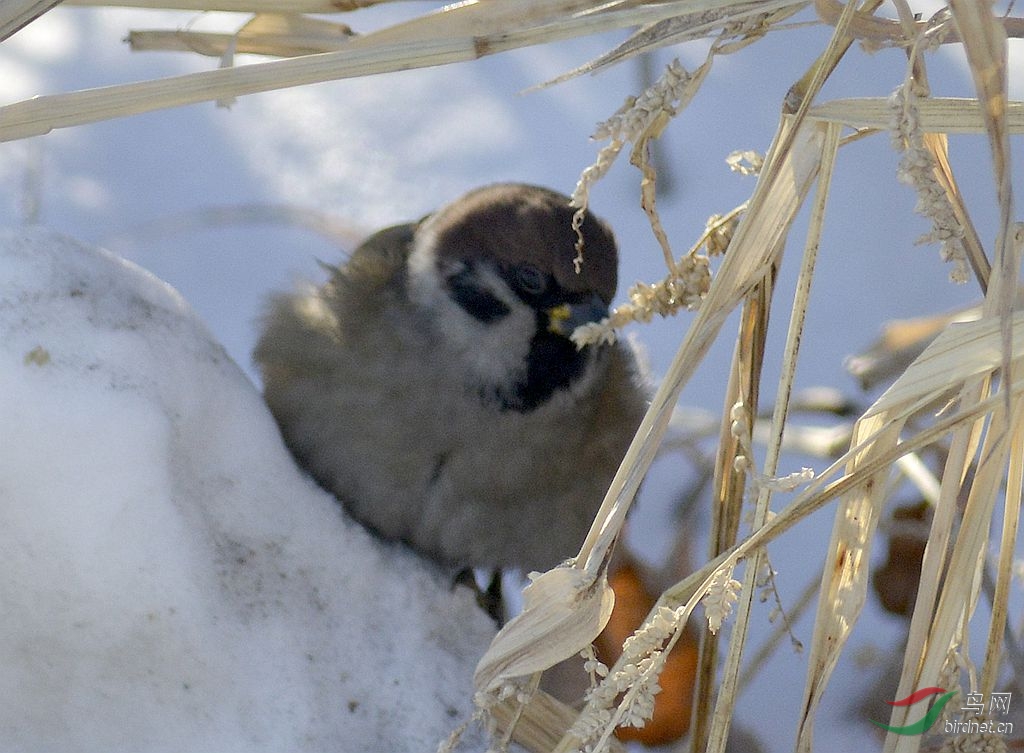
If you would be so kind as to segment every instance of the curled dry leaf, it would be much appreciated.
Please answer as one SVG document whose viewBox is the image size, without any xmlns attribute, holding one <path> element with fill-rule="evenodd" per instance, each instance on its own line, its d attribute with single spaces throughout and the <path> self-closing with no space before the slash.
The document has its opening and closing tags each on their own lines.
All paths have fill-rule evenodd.
<svg viewBox="0 0 1024 753">
<path fill-rule="evenodd" d="M 499 689 L 506 681 L 540 672 L 578 653 L 592 642 L 608 622 L 614 603 L 614 596 L 603 569 L 596 579 L 577 567 L 563 565 L 536 576 L 524 592 L 524 609 L 497 634 L 476 668 L 474 683 L 478 692 L 491 693 Z"/>
<path fill-rule="evenodd" d="M 815 715 L 831 676 L 864 604 L 868 581 L 868 564 L 873 536 L 883 498 L 885 470 L 866 475 L 862 483 L 843 496 L 836 512 L 827 560 L 823 571 L 821 591 L 808 663 L 808 671 L 796 748 L 801 753 L 808 753 L 812 750 Z M 897 443 L 904 418 L 877 413 L 873 416 L 861 418 L 855 425 L 852 445 L 862 445 L 862 449 L 851 460 L 847 468 L 847 476 L 853 476 L 877 456 L 891 452 Z"/>
</svg>

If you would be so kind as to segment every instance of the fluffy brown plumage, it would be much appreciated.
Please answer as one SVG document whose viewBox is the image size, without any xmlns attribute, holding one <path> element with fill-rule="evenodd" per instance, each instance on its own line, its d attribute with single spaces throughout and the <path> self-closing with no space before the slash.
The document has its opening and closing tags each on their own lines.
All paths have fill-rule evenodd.
<svg viewBox="0 0 1024 753">
<path fill-rule="evenodd" d="M 579 275 L 574 271 L 575 241 L 568 198 L 540 187 L 503 183 L 474 191 L 419 222 L 386 229 L 367 239 L 324 285 L 273 299 L 255 355 L 263 376 L 266 399 L 295 458 L 358 519 L 387 538 L 402 540 L 434 560 L 457 566 L 548 568 L 576 552 L 645 408 L 646 397 L 632 351 L 621 343 L 577 350 L 567 337 L 577 324 L 604 316 L 616 288 L 617 250 L 609 228 L 588 212 L 583 224 L 584 262 Z"/>
</svg>

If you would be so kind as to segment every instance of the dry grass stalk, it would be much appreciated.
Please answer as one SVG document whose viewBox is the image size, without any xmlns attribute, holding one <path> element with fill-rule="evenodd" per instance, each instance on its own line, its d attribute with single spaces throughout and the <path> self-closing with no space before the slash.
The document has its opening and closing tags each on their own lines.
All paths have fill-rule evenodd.
<svg viewBox="0 0 1024 753">
<path fill-rule="evenodd" d="M 839 145 L 840 127 L 833 125 L 826 127 L 822 147 L 822 159 L 804 252 L 783 353 L 782 371 L 776 395 L 771 423 L 772 436 L 768 442 L 762 476 L 772 478 L 776 476 L 782 449 L 782 441 L 796 368 L 796 362 L 803 331 L 812 280 L 824 223 L 825 209 L 830 191 L 835 160 Z M 747 564 L 743 587 L 715 711 L 708 753 L 720 753 L 725 750 L 731 718 L 739 688 L 740 667 L 753 603 L 753 597 L 762 568 L 767 565 L 766 552 L 760 549 Z M 769 518 L 772 488 L 762 484 L 758 490 L 752 528 L 761 528 Z"/>
<path fill-rule="evenodd" d="M 859 422 L 846 478 L 858 480 L 841 504 L 830 550 L 830 563 L 826 567 L 825 591 L 816 625 L 805 707 L 798 745 L 801 750 L 811 750 L 813 715 L 830 673 L 838 660 L 839 650 L 856 620 L 866 593 L 866 558 L 880 507 L 888 467 L 901 450 L 897 442 L 903 423 L 923 405 L 936 399 L 955 377 L 947 368 L 938 368 L 931 374 L 942 384 L 919 395 L 897 415 L 870 412 Z M 976 481 L 977 496 L 982 500 L 992 500 L 994 485 L 1002 477 L 1006 455 L 1004 449 L 996 455 L 987 454 L 989 475 Z M 978 392 L 974 407 L 985 405 L 983 411 L 967 410 L 961 420 L 944 427 L 947 432 L 965 424 L 972 428 L 965 437 L 977 437 L 978 416 L 992 411 L 998 400 L 986 399 L 984 392 Z M 928 641 L 930 646 L 948 646 L 955 635 L 962 635 L 968 614 L 962 612 L 943 624 L 949 627 L 948 640 Z M 983 504 L 976 507 L 975 520 L 986 520 L 992 511 Z M 908 380 L 917 391 L 923 386 L 912 382 L 923 375 L 918 370 L 908 372 Z M 1006 425 L 994 423 L 986 437 L 999 436 Z M 946 604 L 964 604 L 963 598 L 950 597 Z M 972 551 L 979 557 L 980 549 L 970 549 L 969 540 L 960 551 Z M 1001 628 L 993 624 L 992 636 L 1001 636 Z M 951 179 L 945 188 L 948 193 L 956 189 Z M 698 592 L 710 584 L 708 577 L 697 588 Z M 937 166 L 951 176 L 947 163 Z M 1005 347 L 994 351 L 1006 354 L 1014 353 Z M 975 603 L 977 590 L 966 603 Z M 963 343 L 954 346 L 963 355 Z M 948 652 L 942 648 L 941 655 L 944 662 Z M 981 525 L 974 529 L 980 537 Z M 894 715 L 893 724 L 901 723 Z M 997 441 L 995 447 L 1006 447 Z"/>
<path fill-rule="evenodd" d="M 834 597 L 821 611 L 818 622 L 816 646 L 819 650 L 813 661 L 808 690 L 805 723 L 810 719 L 828 675 L 838 657 L 838 650 L 822 651 L 820 647 L 844 641 L 863 600 L 865 571 L 862 558 L 869 545 L 878 510 L 881 475 L 886 473 L 886 462 L 878 459 L 897 455 L 895 439 L 898 434 L 899 423 L 879 422 L 875 419 L 860 424 L 858 436 L 872 435 L 859 452 L 868 453 L 854 455 L 851 462 L 849 478 L 859 478 L 865 468 L 874 468 L 875 477 L 868 476 L 867 485 L 872 488 L 871 494 L 854 493 L 844 502 L 837 526 L 833 556 L 847 564 L 846 569 L 827 584 Z M 809 747 L 811 725 L 807 722 L 801 732 L 801 744 Z M 836 603 L 846 604 L 846 612 L 832 610 Z M 855 509 L 863 513 L 858 522 L 849 524 L 859 516 L 848 514 Z M 810 101 L 806 98 L 801 105 L 805 105 Z M 880 436 L 873 436 L 879 430 Z"/>
<path fill-rule="evenodd" d="M 724 750 L 737 691 L 740 663 L 746 635 L 755 582 L 764 563 L 762 552 L 758 551 L 746 570 L 738 619 L 715 705 L 715 714 L 711 713 L 711 683 L 716 663 L 717 641 L 704 633 L 698 678 L 702 684 L 697 696 L 692 748 L 718 752 Z M 769 157 L 788 154 L 812 102 L 838 61 L 849 48 L 851 40 L 844 34 L 854 6 L 852 2 L 837 25 L 827 47 L 787 97 L 787 110 L 795 113 L 789 132 L 780 129 Z M 752 456 L 749 451 L 743 451 L 723 435 L 717 461 L 716 476 L 720 481 L 716 498 L 716 514 L 713 525 L 724 520 L 728 527 L 712 531 L 712 540 L 716 543 L 711 555 L 718 554 L 725 545 L 734 543 L 739 512 L 743 499 L 745 475 L 742 471 L 750 460 L 737 467 L 736 461 Z M 766 521 L 768 497 L 759 495 L 755 528 Z M 756 400 L 757 384 L 738 390 L 737 397 L 741 400 Z M 761 169 L 761 179 L 773 180 L 777 163 L 770 159 Z M 773 267 L 777 268 L 783 247 L 784 236 L 777 239 L 780 245 L 772 250 L 774 256 Z M 838 148 L 832 137 L 839 131 L 829 127 L 827 140 L 831 150 Z M 756 409 L 756 403 L 748 408 L 752 416 Z M 766 304 L 762 310 L 766 319 L 768 308 Z M 802 195 L 793 210 L 803 203 Z M 737 347 L 744 348 L 742 338 Z M 835 159 L 832 152 L 826 159 Z M 786 225 L 794 220 L 791 214 Z M 709 735 L 705 744 L 704 731 Z M 774 470 L 764 475 L 774 475 Z"/>
<path fill-rule="evenodd" d="M 996 316 L 974 322 L 951 325 L 916 361 L 876 405 L 879 410 L 887 411 L 902 405 L 912 409 L 923 400 L 933 399 L 952 384 L 965 384 L 960 403 L 962 419 L 955 424 L 954 441 L 949 454 L 922 573 L 899 692 L 936 683 L 967 613 L 963 605 L 975 603 L 977 592 L 977 569 L 987 547 L 987 532 L 995 496 L 1004 473 L 1009 443 L 1004 400 L 1001 395 L 988 396 L 988 382 L 1001 363 L 1000 344 L 1002 324 Z M 945 561 L 945 542 L 949 539 L 958 500 L 966 492 L 970 497 L 949 563 Z M 889 739 L 886 750 L 910 753 L 916 740 Z M 984 434 L 976 408 L 987 404 L 993 416 Z M 973 484 L 967 489 L 962 488 L 974 458 L 979 458 Z M 1017 333 L 1012 344 L 1016 360 L 1020 362 L 1024 337 Z M 890 725 L 905 724 L 906 709 L 895 709 Z M 1013 395 L 1015 407 L 1020 395 L 1020 383 L 1006 392 Z M 1017 313 L 1014 324 L 1017 329 L 1024 319 Z M 934 597 L 939 594 L 938 608 L 933 611 Z M 945 581 L 940 592 L 938 582 Z"/>
<path fill-rule="evenodd" d="M 875 475 L 885 472 L 904 455 L 930 445 L 963 424 L 977 420 L 1000 403 L 999 397 L 984 400 L 955 416 L 942 419 L 909 439 L 864 457 L 854 472 L 831 481 L 841 470 L 875 445 L 886 428 L 866 436 L 863 442 L 857 443 L 816 479 L 788 505 L 746 539 L 706 564 L 682 581 L 666 590 L 648 617 L 652 621 L 658 612 L 666 608 L 681 610 L 679 619 L 686 619 L 709 587 L 717 572 L 729 568 L 783 534 L 808 515 L 840 496 L 854 493 Z M 902 412 L 903 418 L 914 413 L 918 407 L 916 402 Z M 1015 395 L 1024 393 L 1024 382 L 1014 386 Z"/>
<path fill-rule="evenodd" d="M 0 41 L 4 40 L 58 4 L 61 0 L 8 0 L 0 6 Z"/>
<path fill-rule="evenodd" d="M 863 441 L 857 443 L 814 481 L 785 508 L 747 538 L 664 592 L 647 619 L 650 624 L 666 609 L 672 610 L 680 623 L 685 622 L 719 573 L 780 536 L 808 515 L 842 495 L 855 494 L 871 479 L 887 471 L 903 455 L 916 451 L 965 426 L 969 428 L 1003 402 L 999 395 L 978 401 L 954 415 L 942 419 L 900 443 L 879 441 L 890 434 L 888 423 L 873 433 L 867 430 L 866 424 L 861 425 Z M 908 384 L 900 385 L 879 399 L 864 418 L 876 417 L 886 411 L 891 419 L 900 422 L 915 414 L 921 405 L 934 399 L 933 384 L 942 382 L 941 375 L 955 364 L 959 366 L 957 373 L 972 378 L 978 373 L 995 367 L 998 357 L 993 345 L 998 335 L 998 323 L 989 322 L 982 332 L 955 330 L 945 333 L 933 351 L 920 359 Z M 578 748 L 579 739 L 565 737 L 556 751 L 570 751 Z M 962 363 L 957 353 L 966 351 L 969 358 L 976 353 L 988 354 L 972 364 Z M 1012 393 L 1016 396 L 1024 395 L 1024 379 L 1013 386 Z M 831 482 L 844 466 L 855 470 Z M 617 663 L 610 671 L 615 672 L 624 669 Z M 1017 345 L 1024 347 L 1024 336 Z"/>
<path fill-rule="evenodd" d="M 1003 636 L 1007 626 L 1010 589 L 1012 584 L 1014 559 L 1019 523 L 1022 488 L 1024 481 L 1024 423 L 1011 424 L 1009 461 L 1003 510 L 995 586 L 984 663 L 981 676 L 981 691 L 987 698 L 996 688 L 996 682 L 1000 672 Z"/>
<path fill-rule="evenodd" d="M 740 316 L 740 326 L 729 375 L 713 475 L 712 510 L 708 557 L 713 558 L 735 544 L 743 512 L 743 505 L 751 471 L 753 420 L 758 411 L 760 385 L 772 292 L 777 265 L 773 265 L 770 271 L 747 296 Z M 722 621 L 709 616 L 706 629 L 702 629 L 697 677 L 697 692 L 692 716 L 690 733 L 693 749 L 703 748 L 710 734 L 715 700 L 715 676 L 718 666 L 719 640 L 715 623 Z M 731 602 L 726 607 L 731 610 Z"/>
<path fill-rule="evenodd" d="M 755 0 L 750 1 L 715 3 L 690 2 L 679 8 L 680 12 L 662 20 L 645 25 L 619 46 L 594 60 L 557 77 L 542 86 L 550 86 L 580 75 L 594 73 L 635 56 L 661 47 L 704 38 L 719 32 L 717 54 L 727 54 L 739 48 L 735 45 L 749 43 L 775 29 L 779 23 L 800 10 L 807 4 L 805 0 Z"/>
<path fill-rule="evenodd" d="M 716 336 L 729 313 L 769 269 L 818 169 L 822 143 L 820 129 L 808 127 L 791 136 L 794 120 L 785 118 L 753 195 L 746 218 L 737 230 L 719 273 L 657 392 L 636 436 L 623 461 L 578 557 L 587 569 L 604 560 L 623 522 L 641 479 L 652 461 L 668 423 L 679 392 Z M 715 581 L 718 568 L 706 569 L 698 588 L 672 606 L 675 638 L 693 609 Z M 605 709 L 593 698 L 584 709 L 580 718 L 601 718 Z M 568 735 L 557 750 L 575 750 L 583 741 Z M 665 613 L 656 608 L 641 631 L 650 629 Z M 627 671 L 621 658 L 611 670 L 612 674 Z M 776 148 L 785 143 L 792 145 L 787 151 Z"/>
<path fill-rule="evenodd" d="M 513 8 L 503 3 L 485 2 L 453 6 L 352 40 L 352 45 L 335 52 L 137 83 L 42 97 L 0 108 L 0 140 L 11 140 L 46 133 L 53 129 L 203 101 L 225 100 L 246 94 L 337 79 L 470 60 L 497 52 L 635 25 L 699 14 L 705 20 L 690 31 L 706 35 L 754 15 L 797 8 L 804 3 L 793 0 L 754 3 L 737 0 L 689 0 L 637 6 L 630 3 L 595 4 L 578 0 L 521 0 Z M 292 2 L 320 2 L 316 0 L 249 0 L 243 7 L 265 12 L 289 13 L 306 6 L 292 6 Z M 179 7 L 173 2 L 140 0 L 147 7 Z M 315 50 L 324 40 L 315 37 L 298 43 Z M 224 44 L 221 38 L 206 51 L 213 52 Z M 656 40 L 658 45 L 672 42 L 674 37 Z M 187 37 L 188 43 L 202 44 L 195 37 Z M 230 5 L 234 0 L 224 0 L 215 6 Z M 181 47 L 181 36 L 173 44 Z"/>
<path fill-rule="evenodd" d="M 952 432 L 959 432 L 966 449 L 976 445 L 974 432 L 979 420 L 1002 405 L 1002 396 L 991 396 L 977 401 L 897 444 L 894 430 L 950 384 L 950 378 L 970 382 L 999 367 L 999 321 L 990 320 L 981 324 L 954 325 L 935 342 L 896 385 L 867 412 L 858 427 L 858 439 L 851 449 L 792 502 L 746 540 L 665 593 L 661 605 L 684 603 L 707 585 L 711 572 L 751 553 L 836 496 L 848 495 L 844 510 L 867 513 L 867 524 L 842 515 L 837 522 L 837 544 L 848 556 L 835 559 L 844 565 L 837 579 L 829 579 L 829 587 L 837 597 L 856 596 L 862 581 L 863 562 L 846 564 L 846 559 L 864 554 L 868 542 L 867 529 L 872 523 L 874 499 L 878 479 L 903 455 L 926 446 Z M 821 645 L 813 666 L 826 669 L 835 658 Z M 808 696 L 811 701 L 822 689 L 812 670 Z M 824 485 L 844 463 L 848 472 L 837 481 Z M 1024 392 L 1024 381 L 1014 384 L 1011 391 L 1016 399 Z M 826 608 L 823 633 L 836 613 Z M 920 687 L 920 681 L 930 684 L 927 673 L 923 680 L 919 675 L 908 687 Z M 1024 337 L 1016 336 L 1015 348 L 1024 347 Z M 928 622 L 927 616 L 915 615 L 915 621 Z M 947 604 L 965 604 L 951 596 Z M 927 628 L 917 634 L 935 637 Z M 894 715 L 892 724 L 907 723 Z M 900 737 L 899 741 L 914 741 L 920 738 Z M 832 625 L 842 633 L 847 627 Z M 960 623 L 953 619 L 949 624 L 954 627 Z M 1016 316 L 1024 323 L 1024 314 Z M 846 606 L 835 605 L 841 612 Z M 947 652 L 940 650 L 943 661 Z"/>
<path fill-rule="evenodd" d="M 964 626 L 973 614 L 979 591 L 980 571 L 988 546 L 988 533 L 996 497 L 1004 471 L 1009 445 L 1006 422 L 1008 418 L 1001 402 L 993 413 L 985 438 L 975 477 L 968 490 L 968 500 L 956 538 L 932 623 L 928 630 L 927 644 L 917 673 L 920 681 L 934 677 L 938 681 L 947 664 L 950 653 L 962 659 L 966 657 L 966 633 Z M 916 750 L 920 741 L 887 741 L 887 749 L 908 753 Z M 1015 411 L 1022 407 L 1018 396 L 1013 402 Z M 902 710 L 892 717 L 905 719 L 906 713 Z M 970 677 L 970 687 L 976 689 L 975 679 Z M 906 721 L 894 721 L 893 724 L 902 724 Z"/>
<path fill-rule="evenodd" d="M 945 9 L 941 9 L 927 19 L 915 21 L 910 35 L 901 21 L 877 17 L 861 10 L 856 11 L 850 23 L 850 34 L 870 49 L 886 47 L 910 47 L 916 37 L 939 37 L 938 43 L 957 43 L 962 40 L 956 29 L 948 29 L 948 17 Z M 814 0 L 815 7 L 822 21 L 830 25 L 835 25 L 848 4 L 835 0 Z M 994 21 L 1003 27 L 1008 36 L 1019 37 L 1024 33 L 1024 19 L 1010 16 L 1000 18 L 993 16 Z M 968 4 L 974 0 L 964 0 Z"/>
<path fill-rule="evenodd" d="M 517 713 L 520 714 L 518 723 L 514 727 L 512 740 L 529 751 L 552 751 L 577 719 L 578 711 L 539 689 L 529 700 L 524 707 L 513 699 L 508 699 L 492 706 L 490 712 L 495 723 L 500 729 L 509 729 Z M 610 753 L 619 753 L 625 750 L 625 746 L 612 738 L 609 747 Z"/>
<path fill-rule="evenodd" d="M 467 61 L 508 50 L 593 34 L 677 15 L 680 1 L 636 7 L 628 3 L 600 4 L 597 8 L 584 0 L 522 0 L 514 4 L 493 2 L 458 4 L 358 37 L 340 51 L 190 74 L 155 80 L 39 97 L 0 108 L 0 142 L 44 134 L 54 129 L 205 101 L 221 101 L 248 94 L 344 78 Z M 735 0 L 688 0 L 685 5 L 726 9 L 732 5 L 746 5 Z M 591 8 L 589 13 L 571 11 Z"/>
<path fill-rule="evenodd" d="M 817 170 L 820 151 L 820 133 L 814 128 L 802 129 L 794 140 L 789 137 L 792 121 L 785 118 L 776 141 L 787 140 L 793 145 L 786 154 L 770 153 L 744 220 L 739 226 L 721 268 L 655 396 L 651 406 L 618 472 L 580 554 L 581 558 L 601 559 L 605 552 L 595 546 L 602 530 L 608 527 L 618 530 L 642 476 L 651 462 L 669 419 L 678 394 L 735 306 L 764 275 L 778 250 Z"/>
<path fill-rule="evenodd" d="M 962 38 L 974 81 L 991 148 L 1000 220 L 1000 228 L 995 242 L 992 286 L 996 289 L 986 296 L 985 307 L 986 312 L 998 312 L 1004 323 L 1002 337 L 1004 374 L 1009 378 L 1012 333 L 1008 325 L 1010 313 L 1013 309 L 1021 264 L 1021 249 L 1015 242 L 1013 189 L 1009 137 L 1006 121 L 1008 99 L 1007 84 L 1007 38 L 1005 30 L 997 21 L 990 7 L 967 0 L 951 0 L 950 6 L 951 13 Z"/>
<path fill-rule="evenodd" d="M 322 14 L 352 11 L 381 4 L 394 2 L 397 0 L 63 0 L 64 5 L 126 7 L 194 11 L 217 11 L 251 13 L 271 12 L 284 13 L 317 13 Z"/>
<path fill-rule="evenodd" d="M 918 125 L 924 133 L 963 134 L 978 134 L 987 132 L 985 121 L 976 99 L 928 97 L 919 100 L 917 104 Z M 821 121 L 837 122 L 856 129 L 868 129 L 887 131 L 892 125 L 892 107 L 888 98 L 847 98 L 820 103 L 813 106 L 808 114 L 809 119 Z M 1008 102 L 1005 114 L 1005 122 L 1008 133 L 1017 135 L 1024 134 L 1024 102 Z"/>
</svg>

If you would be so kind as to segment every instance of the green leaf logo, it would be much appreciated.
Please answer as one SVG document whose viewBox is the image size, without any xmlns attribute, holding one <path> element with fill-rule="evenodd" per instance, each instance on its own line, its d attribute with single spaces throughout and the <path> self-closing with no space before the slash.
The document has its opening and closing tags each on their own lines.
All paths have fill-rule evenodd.
<svg viewBox="0 0 1024 753">
<path fill-rule="evenodd" d="M 927 731 L 935 722 L 941 714 L 945 704 L 958 692 L 955 690 L 944 693 L 942 688 L 932 687 L 915 692 L 906 698 L 898 701 L 886 701 L 892 706 L 906 706 L 939 693 L 943 693 L 928 711 L 924 717 L 917 722 L 909 725 L 897 727 L 886 725 L 870 719 L 871 723 L 887 731 L 901 735 L 920 735 Z"/>
</svg>

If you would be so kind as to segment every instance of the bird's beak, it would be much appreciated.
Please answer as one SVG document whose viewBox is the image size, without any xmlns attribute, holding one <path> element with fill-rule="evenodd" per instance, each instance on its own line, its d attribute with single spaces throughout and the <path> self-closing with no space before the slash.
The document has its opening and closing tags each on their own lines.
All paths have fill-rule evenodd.
<svg viewBox="0 0 1024 753">
<path fill-rule="evenodd" d="M 600 297 L 595 294 L 589 301 L 572 304 L 563 304 L 547 310 L 549 320 L 548 331 L 568 338 L 577 327 L 589 323 L 597 322 L 608 316 L 608 307 Z"/>
</svg>

